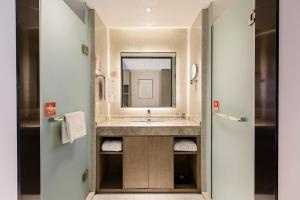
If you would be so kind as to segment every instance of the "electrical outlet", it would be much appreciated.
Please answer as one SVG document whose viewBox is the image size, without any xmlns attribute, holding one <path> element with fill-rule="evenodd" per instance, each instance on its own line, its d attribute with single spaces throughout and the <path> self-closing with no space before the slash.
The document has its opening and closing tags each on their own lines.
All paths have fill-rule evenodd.
<svg viewBox="0 0 300 200">
<path fill-rule="evenodd" d="M 88 169 L 87 169 L 83 172 L 82 177 L 82 182 L 85 182 L 87 180 L 88 176 Z"/>
</svg>

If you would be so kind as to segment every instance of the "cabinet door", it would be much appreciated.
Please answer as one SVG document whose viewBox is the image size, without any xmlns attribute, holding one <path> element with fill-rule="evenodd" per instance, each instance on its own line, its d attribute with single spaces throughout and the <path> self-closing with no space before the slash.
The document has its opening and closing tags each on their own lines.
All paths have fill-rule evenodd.
<svg viewBox="0 0 300 200">
<path fill-rule="evenodd" d="M 149 137 L 149 188 L 170 188 L 170 189 L 174 187 L 173 178 L 173 138 L 171 137 Z"/>
<path fill-rule="evenodd" d="M 125 137 L 124 140 L 124 188 L 148 188 L 148 160 L 149 162 L 148 154 L 149 156 L 148 149 L 148 137 Z"/>
</svg>

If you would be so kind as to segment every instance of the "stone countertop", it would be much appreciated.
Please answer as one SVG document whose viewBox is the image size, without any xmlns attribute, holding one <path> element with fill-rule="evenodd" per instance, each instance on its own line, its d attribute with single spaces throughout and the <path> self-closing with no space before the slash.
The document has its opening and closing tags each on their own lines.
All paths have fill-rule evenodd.
<svg viewBox="0 0 300 200">
<path fill-rule="evenodd" d="M 129 118 L 125 118 L 123 119 L 113 119 L 97 123 L 97 128 L 108 127 L 199 127 L 200 129 L 200 124 L 199 124 L 192 120 L 179 119 L 163 118 L 155 118 L 151 119 L 153 121 L 151 122 L 147 122 L 145 118 L 133 118 L 127 119 Z"/>
<path fill-rule="evenodd" d="M 148 136 L 163 135 L 186 136 L 195 136 L 200 135 L 201 129 L 199 124 L 192 120 L 176 119 L 153 119 L 150 123 L 146 122 L 144 118 L 139 118 L 137 119 L 133 118 L 129 119 L 127 118 L 125 119 L 114 119 L 98 123 L 97 126 L 97 135 L 112 136 L 141 136 L 139 135 Z"/>
</svg>

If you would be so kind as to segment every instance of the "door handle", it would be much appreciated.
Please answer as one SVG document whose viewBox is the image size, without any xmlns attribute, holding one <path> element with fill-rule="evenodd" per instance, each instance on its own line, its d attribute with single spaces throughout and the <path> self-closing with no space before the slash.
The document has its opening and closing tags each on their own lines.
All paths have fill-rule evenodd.
<svg viewBox="0 0 300 200">
<path fill-rule="evenodd" d="M 216 116 L 223 118 L 223 119 L 227 119 L 232 121 L 241 122 L 245 122 L 246 120 L 246 118 L 242 117 L 233 116 L 224 114 L 217 112 L 215 112 Z"/>
</svg>

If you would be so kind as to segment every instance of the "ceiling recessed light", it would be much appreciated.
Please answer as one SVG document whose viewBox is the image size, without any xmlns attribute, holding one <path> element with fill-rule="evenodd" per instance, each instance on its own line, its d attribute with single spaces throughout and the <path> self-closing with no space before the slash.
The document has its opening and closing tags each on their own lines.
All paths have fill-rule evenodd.
<svg viewBox="0 0 300 200">
<path fill-rule="evenodd" d="M 147 12 L 151 12 L 151 8 L 147 8 L 146 10 Z"/>
</svg>

